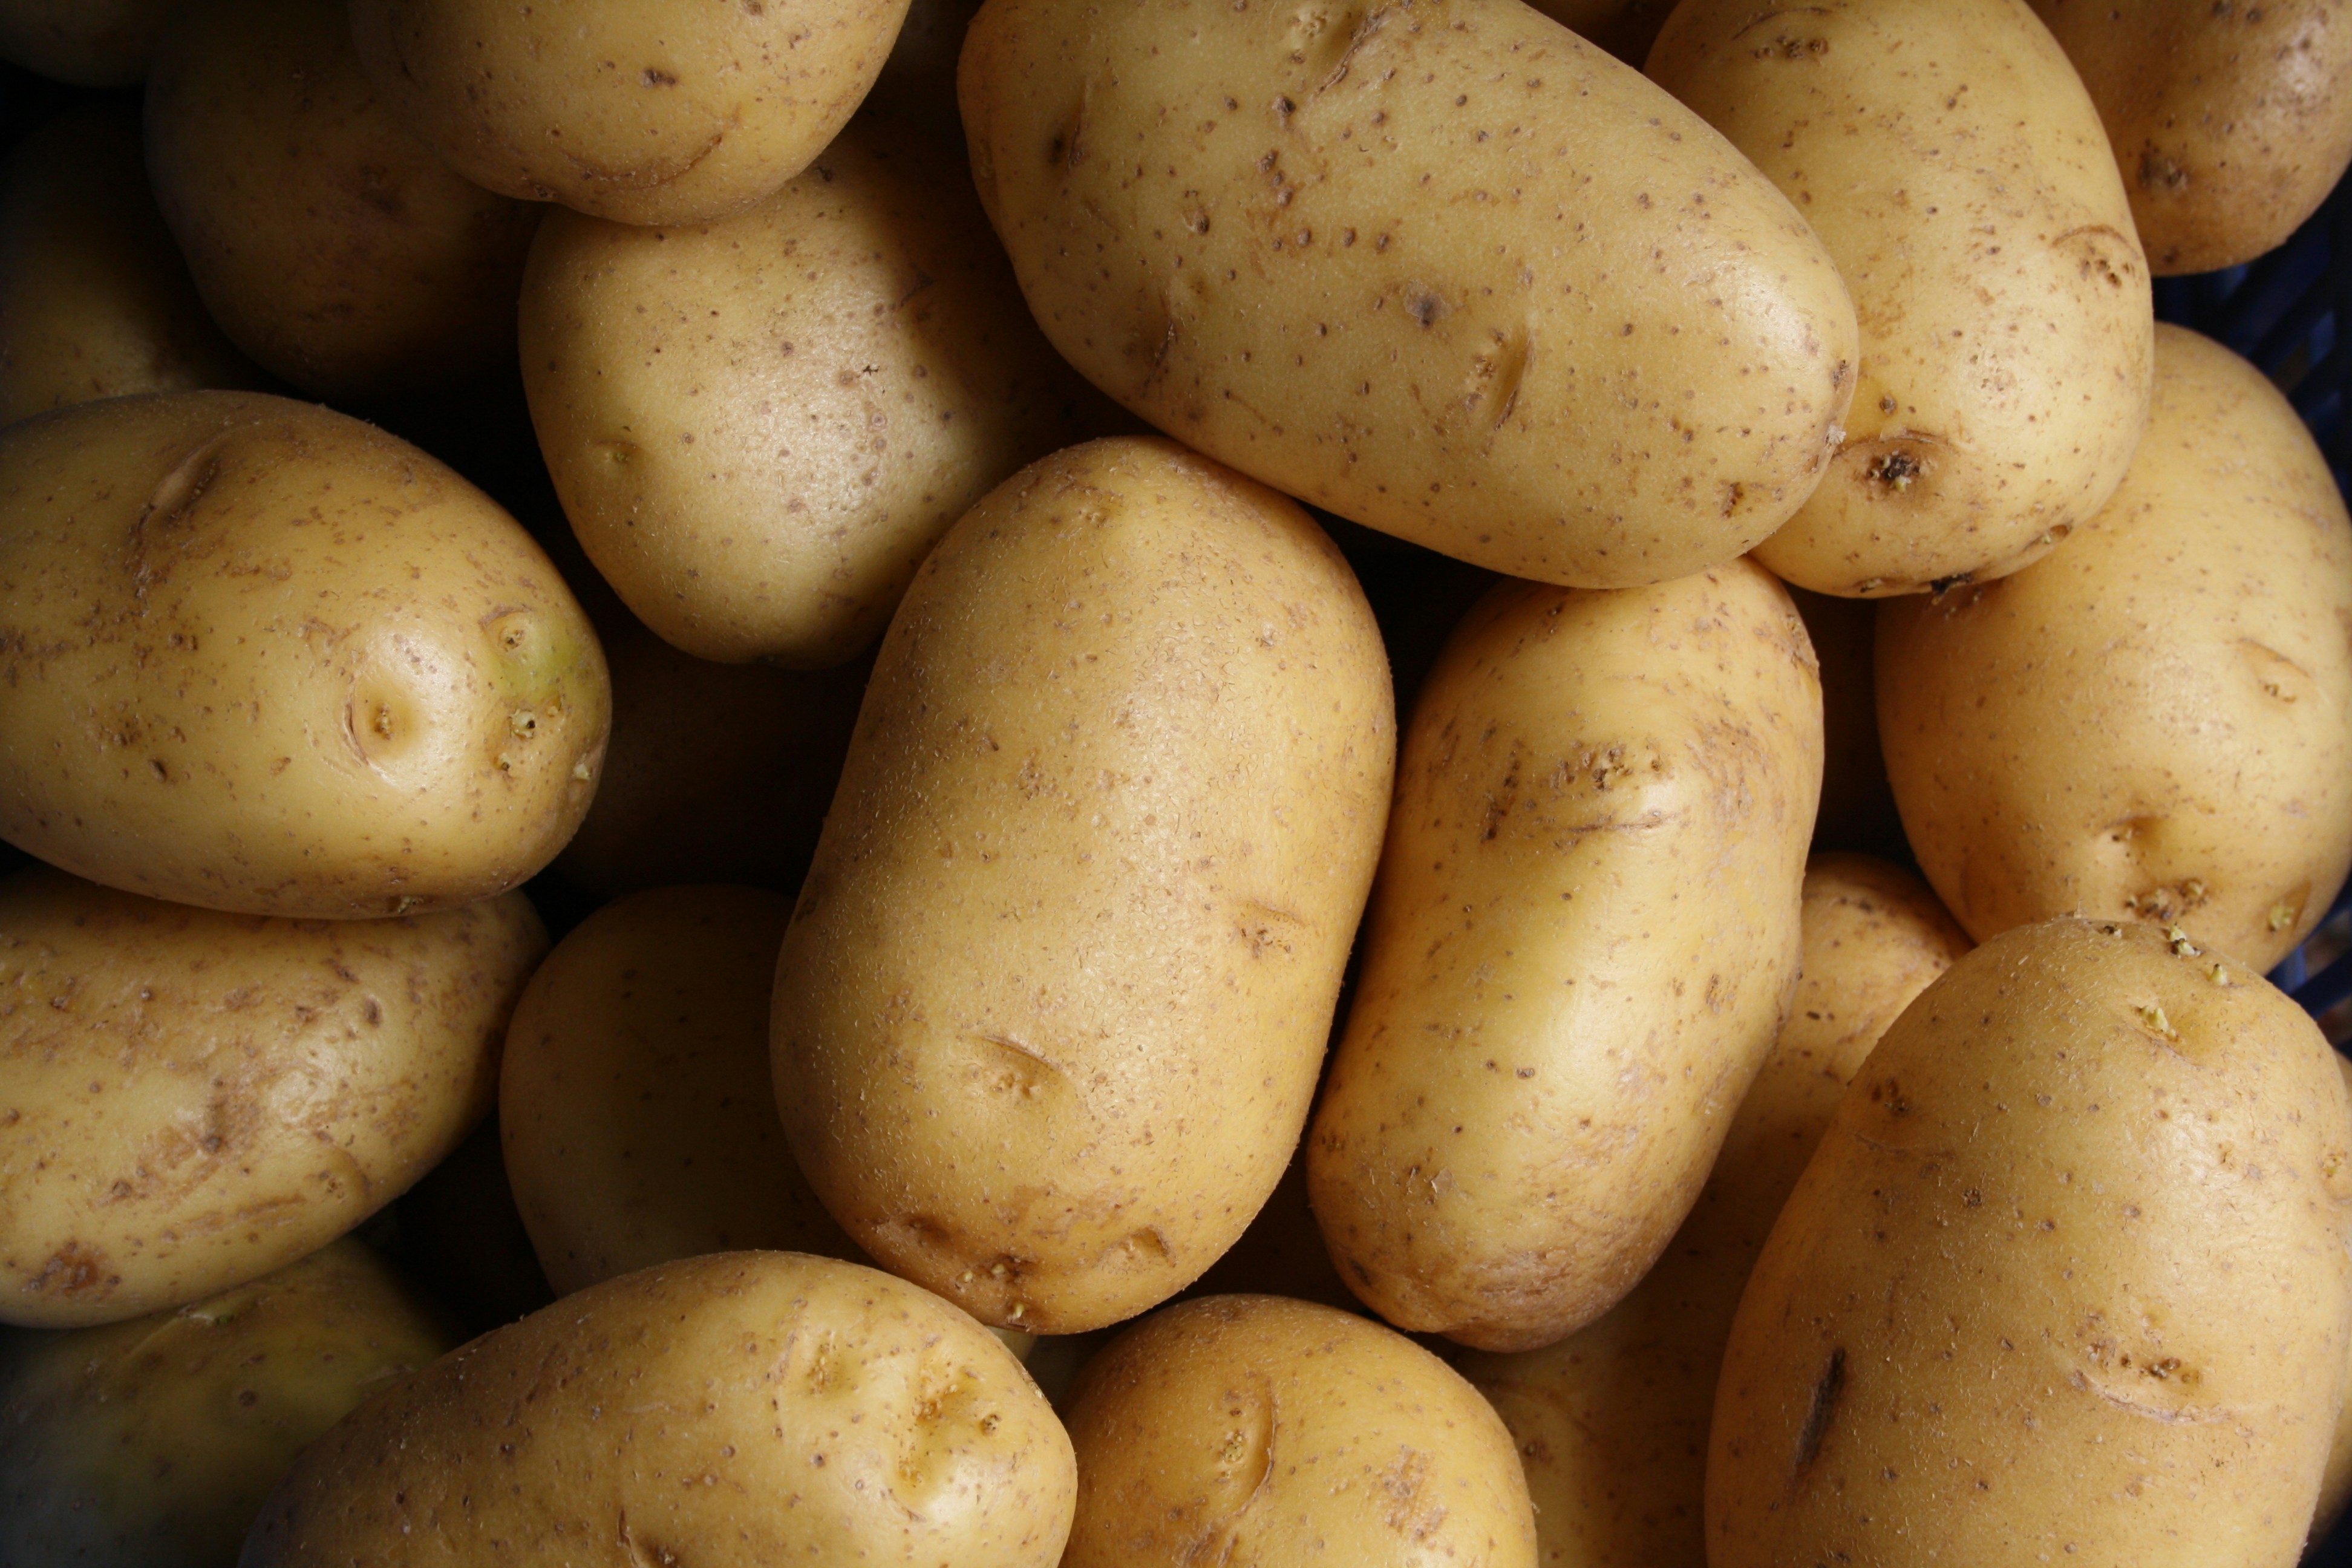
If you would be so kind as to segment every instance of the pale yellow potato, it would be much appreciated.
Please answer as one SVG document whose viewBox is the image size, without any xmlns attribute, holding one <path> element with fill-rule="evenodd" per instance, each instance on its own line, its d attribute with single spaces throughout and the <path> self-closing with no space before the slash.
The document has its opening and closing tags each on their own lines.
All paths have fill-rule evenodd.
<svg viewBox="0 0 2352 1568">
<path fill-rule="evenodd" d="M 686 227 L 639 227 L 561 212 L 551 215 L 532 252 L 520 321 L 525 383 L 548 468 L 583 549 L 633 611 L 671 644 L 703 659 L 821 667 L 846 662 L 875 642 L 923 555 L 959 516 L 1022 465 L 1081 437 L 1084 386 L 1039 334 L 968 185 L 920 132 L 861 120 L 772 198 L 726 220 Z"/>
<path fill-rule="evenodd" d="M 250 1284 L 178 1310 L 99 1328 L 0 1333 L 0 1561 L 100 1568 L 226 1568 L 268 1497 L 305 1447 L 366 1398 L 455 1347 L 458 1335 L 360 1242 L 343 1240 Z"/>
<path fill-rule="evenodd" d="M 1087 1365 L 1066 1416 L 1078 1464 L 1077 1510 L 1063 1568 L 1189 1568 L 1206 1563 L 1279 1564 L 1286 1568 L 1421 1568 L 1424 1565 L 1529 1568 L 1537 1562 L 1534 1518 L 1509 1434 L 1475 1391 L 1436 1357 L 1385 1327 L 1330 1308 L 1265 1295 L 1229 1295 L 1172 1306 L 1122 1334 Z"/>
<path fill-rule="evenodd" d="M 1273 1189 L 1301 1131 L 1381 839 L 1394 762 L 1393 698 L 1373 616 L 1339 549 L 1291 501 L 1163 439 L 1119 437 L 1069 449 L 1024 469 L 960 521 L 926 561 L 884 641 L 836 797 L 779 961 L 772 1026 L 776 1090 L 793 1152 L 827 1209 L 882 1264 L 997 1324 L 1062 1335 L 1122 1321 L 1175 1294 L 1235 1241 Z"/>
<path fill-rule="evenodd" d="M 1879 722 L 1890 777 L 1917 861 L 1953 914 L 1978 940 L 2064 912 L 2167 921 L 2266 971 L 2302 942 L 2326 912 L 2352 859 L 2352 522 L 2320 450 L 2292 406 L 2252 366 L 2213 342 L 2168 324 L 2160 330 L 2155 420 L 2127 480 L 2094 526 L 2044 563 L 2003 582 L 1881 606 L 1877 642 Z"/>
<path fill-rule="evenodd" d="M 1884 862 L 1852 855 L 1814 856 L 1804 879 L 1801 978 L 1786 1024 L 1739 1109 L 1698 1203 L 1653 1269 L 1623 1301 L 1582 1331 L 1549 1347 L 1514 1354 L 1470 1353 L 1456 1366 L 1500 1413 L 1519 1449 L 1536 1506 L 1540 1561 L 1564 1568 L 1706 1568 L 1703 1470 L 1723 1348 L 1749 1270 L 1852 1078 L 1906 1005 L 1969 949 L 1969 941 L 1916 876 Z"/>
<path fill-rule="evenodd" d="M 537 916 L 520 893 L 439 914 L 364 923 L 271 920 L 163 904 L 35 867 L 0 883 L 0 1323 L 51 1328 L 106 1323 L 184 1305 L 268 1274 L 348 1232 L 398 1195 L 454 1148 L 491 1106 L 506 1018 L 547 941 Z"/>
<path fill-rule="evenodd" d="M 1581 591 L 1505 583 L 1471 611 L 1423 689 L 1407 737 L 1354 999 L 1308 1142 L 1312 1205 L 1344 1279 L 1391 1323 L 1499 1352 L 1558 1342 L 1607 1310 L 1647 1272 L 1696 1198 L 1738 1104 L 1771 1047 L 1798 974 L 1801 879 L 1822 773 L 1822 700 L 1814 658 L 1798 614 L 1777 580 L 1747 560 L 1645 590 Z"/>
<path fill-rule="evenodd" d="M 158 36 L 179 0 L 0 0 L 0 57 L 57 79 L 85 87 L 125 87 L 143 79 Z"/>
<path fill-rule="evenodd" d="M 258 914 L 351 919 L 457 907 L 513 888 L 551 860 L 588 807 L 609 721 L 608 679 L 593 633 L 544 554 L 495 503 L 421 450 L 330 410 L 255 394 L 185 393 L 81 405 L 0 431 L 0 836 L 79 876 L 178 902 Z"/>
<path fill-rule="evenodd" d="M 2152 281 L 2097 111 L 2062 50 L 2021 0 L 1846 0 L 1766 10 L 1746 0 L 1685 0 L 1655 43 L 1648 72 L 1747 153 L 1799 205 L 1850 284 L 1861 328 L 1860 373 L 1837 451 L 1819 489 L 1757 558 L 1787 580 L 1822 593 L 1874 598 L 2014 573 L 2091 519 L 2119 484 L 2148 418 Z"/>
<path fill-rule="evenodd" d="M 1849 1562 L 1882 1568 L 2074 1562 L 2149 1568 L 2292 1568 L 2303 1546 L 2336 1417 L 2352 1306 L 2345 1225 L 2352 1204 L 2352 1112 L 2328 1047 L 2307 1017 L 2250 966 L 2142 923 L 2058 920 L 2001 934 L 1960 961 L 1906 1009 L 1856 1077 L 1772 1231 L 1740 1304 L 1724 1359 L 1706 1465 L 1709 1568 Z"/>
<path fill-rule="evenodd" d="M 1129 408 L 1206 454 L 1339 515 L 1501 573 L 1585 587 L 1643 585 L 1722 563 L 1772 533 L 1819 482 L 1853 391 L 1857 339 L 1844 282 L 1801 218 L 1734 149 L 1635 72 L 1516 0 L 1291 6 L 990 0 L 968 33 L 959 88 L 976 182 L 1041 326 L 1067 360 Z"/>
<path fill-rule="evenodd" d="M 751 1568 L 789 1562 L 967 1568 L 1054 1568 L 1070 1524 L 1076 1480 L 1068 1438 L 1013 1353 L 961 1312 L 921 1289 L 865 1267 L 798 1254 L 737 1252 L 667 1264 L 607 1281 L 463 1347 L 364 1405 L 306 1451 L 247 1542 L 241 1568 L 344 1568 L 347 1563 L 555 1562 Z"/>
<path fill-rule="evenodd" d="M 351 25 L 363 64 L 388 104 L 456 170 L 484 187 L 518 198 L 550 200 L 613 221 L 647 225 L 703 223 L 751 205 L 779 190 L 834 139 L 879 74 L 908 0 L 747 0 L 743 5 L 650 5 L 640 0 L 580 0 L 558 6 L 514 5 L 502 0 L 350 0 Z"/>
</svg>

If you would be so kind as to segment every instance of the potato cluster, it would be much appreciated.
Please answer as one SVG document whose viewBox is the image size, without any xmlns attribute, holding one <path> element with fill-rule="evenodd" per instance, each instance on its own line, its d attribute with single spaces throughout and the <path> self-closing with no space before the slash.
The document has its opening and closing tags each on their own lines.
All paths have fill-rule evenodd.
<svg viewBox="0 0 2352 1568">
<path fill-rule="evenodd" d="M 92 0 L 0 5 L 0 1568 L 338 1568 L 435 1563 L 1554 1568 L 2288 1567 L 2352 1495 L 2352 1062 L 2265 972 L 2352 934 L 2352 513 L 2297 406 L 2249 360 L 2155 314 L 2161 279 L 2256 258 L 2287 240 L 2352 164 L 2352 19 L 2326 3 L 1646 0 Z"/>
</svg>

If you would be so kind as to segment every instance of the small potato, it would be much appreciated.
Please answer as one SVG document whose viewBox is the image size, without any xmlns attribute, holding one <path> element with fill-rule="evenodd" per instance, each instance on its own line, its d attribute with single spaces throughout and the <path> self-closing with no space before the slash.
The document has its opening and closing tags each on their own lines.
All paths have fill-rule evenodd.
<svg viewBox="0 0 2352 1568">
<path fill-rule="evenodd" d="M 1068 1438 L 1013 1355 L 965 1315 L 918 1288 L 859 1265 L 787 1253 L 726 1253 L 657 1267 L 606 1282 L 461 1348 L 363 1405 L 306 1451 L 247 1542 L 241 1568 L 344 1568 L 349 1563 L 552 1562 L 752 1568 L 789 1562 L 967 1568 L 1054 1568 L 1069 1529 L 1076 1479 Z"/>
<path fill-rule="evenodd" d="M 520 893 L 436 915 L 366 923 L 266 920 L 158 903 L 37 868 L 0 882 L 0 1322 L 42 1327 L 84 1327 L 180 1306 L 258 1278 L 324 1246 L 388 1204 L 455 1147 L 492 1102 L 499 1040 L 514 1002 L 547 938 Z"/>
<path fill-rule="evenodd" d="M 301 1449 L 367 1397 L 455 1347 L 458 1336 L 361 1243 L 345 1239 L 255 1282 L 193 1305 L 101 1328 L 0 1334 L 0 1563 L 77 1564 L 79 1568 L 226 1568 L 257 1513 Z"/>
<path fill-rule="evenodd" d="M 122 87 L 142 80 L 158 36 L 179 0 L 0 0 L 0 57 L 56 79 L 84 87 Z"/>
<path fill-rule="evenodd" d="M 2265 971 L 2304 941 L 2328 910 L 2352 858 L 2352 521 L 2321 452 L 2294 410 L 2255 368 L 2211 341 L 2170 325 L 2160 328 L 2155 419 L 2128 479 L 2094 526 L 2044 563 L 2003 582 L 1882 605 L 1877 637 L 1880 724 L 1889 774 L 1918 863 L 1955 916 L 1979 940 L 2063 912 L 2166 921 Z"/>
<path fill-rule="evenodd" d="M 254 394 L 190 393 L 85 404 L 0 431 L 0 835 L 79 876 L 175 901 L 256 914 L 355 919 L 454 907 L 511 889 L 551 860 L 588 807 L 609 721 L 607 675 L 592 629 L 543 553 L 498 506 L 425 453 L 329 410 Z"/>
</svg>

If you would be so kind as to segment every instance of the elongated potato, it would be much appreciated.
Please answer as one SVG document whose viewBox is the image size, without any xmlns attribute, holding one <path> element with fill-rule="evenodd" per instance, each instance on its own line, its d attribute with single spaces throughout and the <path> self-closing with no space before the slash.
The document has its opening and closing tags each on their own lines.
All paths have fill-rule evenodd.
<svg viewBox="0 0 2352 1568">
<path fill-rule="evenodd" d="M 958 523 L 926 562 L 884 641 L 840 786 L 778 963 L 772 1038 L 777 1094 L 793 1149 L 824 1205 L 877 1260 L 995 1324 L 1066 1334 L 1123 1320 L 1174 1294 L 1233 1244 L 1272 1190 L 1300 1132 L 1379 845 L 1394 758 L 1393 704 L 1374 620 L 1339 550 L 1291 502 L 1170 442 L 1124 437 L 1076 447 L 1024 468 Z"/>
<path fill-rule="evenodd" d="M 1731 147 L 1633 71 L 1515 0 L 1425 0 L 1299 7 L 1167 0 L 1105 6 L 1089 0 L 990 0 L 968 33 L 959 87 L 977 184 L 1040 323 L 1060 352 L 1107 393 L 1199 450 L 1344 517 L 1508 574 L 1591 587 L 1650 584 L 1727 562 L 1773 532 L 1817 483 L 1852 394 L 1857 339 L 1844 282 L 1805 224 Z"/>
<path fill-rule="evenodd" d="M 1770 1047 L 1797 975 L 1801 883 L 1822 773 L 1822 706 L 1813 655 L 1787 592 L 1759 566 L 1741 562 L 1654 588 L 1596 593 L 1506 583 L 1471 612 L 1424 686 L 1405 745 L 1358 988 L 1307 1147 L 1312 1205 L 1344 1279 L 1390 1322 L 1500 1352 L 1549 1344 L 1603 1313 L 1647 1271 L 1697 1196 L 1736 1107 Z"/>
</svg>

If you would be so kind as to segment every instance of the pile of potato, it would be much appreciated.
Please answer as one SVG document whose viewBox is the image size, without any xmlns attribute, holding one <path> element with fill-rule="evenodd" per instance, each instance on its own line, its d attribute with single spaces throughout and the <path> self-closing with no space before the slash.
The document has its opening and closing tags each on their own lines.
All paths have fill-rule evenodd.
<svg viewBox="0 0 2352 1568">
<path fill-rule="evenodd" d="M 2352 1494 L 2352 1070 L 2265 973 L 2322 926 L 2352 869 L 2352 516 L 2294 408 L 2251 363 L 2152 315 L 2152 278 L 2242 262 L 2284 242 L 2352 163 L 2352 15 L 2335 1 L 1841 0 L 1773 10 L 1734 0 L 0 0 L 0 57 L 88 89 L 0 166 L 0 836 L 26 857 L 0 898 L 0 1563 L 211 1568 L 517 1563 L 1800 1568 L 1830 1563 L 2284 1568 Z"/>
</svg>

